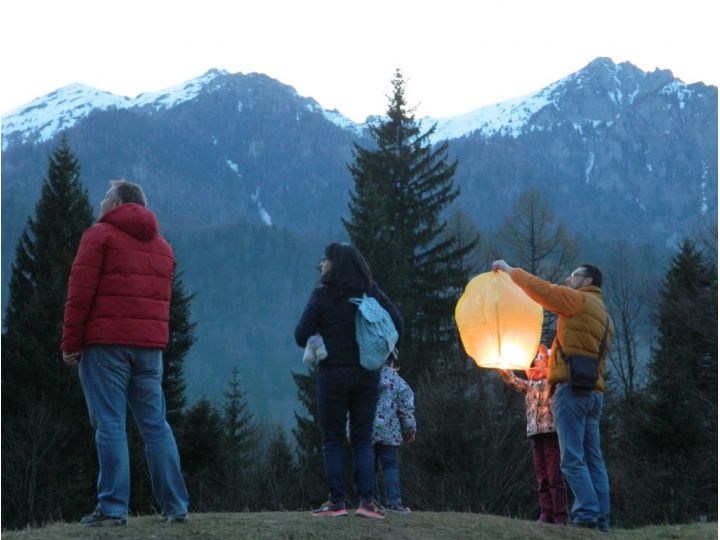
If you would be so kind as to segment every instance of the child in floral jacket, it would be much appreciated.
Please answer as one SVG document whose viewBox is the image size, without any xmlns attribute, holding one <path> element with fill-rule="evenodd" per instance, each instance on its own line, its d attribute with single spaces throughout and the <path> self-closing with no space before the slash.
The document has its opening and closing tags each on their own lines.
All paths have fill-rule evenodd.
<svg viewBox="0 0 720 540">
<path fill-rule="evenodd" d="M 547 348 L 541 344 L 532 366 L 527 372 L 528 380 L 519 378 L 508 370 L 498 370 L 505 382 L 517 391 L 525 394 L 527 425 L 527 437 L 530 439 L 537 482 L 540 508 L 539 522 L 552 523 L 563 525 L 567 524 L 568 518 L 567 498 L 565 480 L 560 469 L 560 455 L 558 439 L 553 420 L 550 395 L 550 387 L 547 382 L 547 363 L 549 356 Z"/>
<path fill-rule="evenodd" d="M 402 505 L 400 487 L 399 460 L 399 446 L 404 442 L 411 443 L 415 441 L 416 427 L 416 422 L 414 414 L 414 395 L 412 390 L 409 386 L 398 374 L 392 362 L 382 368 L 380 380 L 380 391 L 374 423 L 373 438 L 376 460 L 376 468 L 379 461 L 383 471 L 385 490 L 385 509 L 392 512 L 410 513 L 410 509 Z"/>
</svg>

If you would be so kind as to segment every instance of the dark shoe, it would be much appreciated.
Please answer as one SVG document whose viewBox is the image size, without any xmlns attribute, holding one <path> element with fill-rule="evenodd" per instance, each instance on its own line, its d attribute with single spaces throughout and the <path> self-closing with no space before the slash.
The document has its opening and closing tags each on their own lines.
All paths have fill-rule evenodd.
<svg viewBox="0 0 720 540">
<path fill-rule="evenodd" d="M 345 501 L 336 502 L 332 502 L 328 501 L 321 505 L 318 509 L 313 510 L 312 515 L 314 517 L 322 517 L 326 516 L 337 517 L 348 516 L 348 512 Z"/>
<path fill-rule="evenodd" d="M 188 522 L 188 516 L 186 515 L 179 515 L 175 516 L 164 516 L 162 520 L 166 523 L 170 523 L 185 524 Z"/>
<path fill-rule="evenodd" d="M 597 529 L 597 522 L 582 522 L 574 521 L 570 524 L 574 527 L 590 529 Z"/>
<path fill-rule="evenodd" d="M 386 505 L 384 510 L 395 513 L 407 514 L 411 513 L 411 509 L 402 505 L 402 504 L 397 503 L 399 504 L 394 504 Z"/>
<path fill-rule="evenodd" d="M 371 519 L 384 519 L 385 517 L 380 507 L 376 503 L 372 501 L 367 501 L 369 502 L 364 502 L 356 509 L 355 514 L 357 516 L 363 517 Z"/>
<path fill-rule="evenodd" d="M 80 523 L 85 526 L 99 527 L 112 526 L 123 526 L 127 524 L 127 519 L 124 517 L 118 517 L 108 516 L 104 515 L 98 506 L 94 512 L 81 518 Z"/>
</svg>

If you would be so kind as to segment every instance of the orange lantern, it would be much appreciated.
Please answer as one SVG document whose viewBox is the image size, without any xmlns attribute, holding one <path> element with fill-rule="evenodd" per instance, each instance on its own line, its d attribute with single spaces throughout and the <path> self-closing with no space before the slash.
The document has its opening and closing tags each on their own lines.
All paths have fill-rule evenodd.
<svg viewBox="0 0 720 540">
<path fill-rule="evenodd" d="M 468 284 L 455 309 L 455 318 L 465 350 L 474 360 L 479 367 L 521 370 L 529 368 L 537 352 L 541 336 L 543 317 L 543 308 L 529 298 L 521 288 L 517 286 L 505 272 L 487 272 L 474 277 Z"/>
</svg>

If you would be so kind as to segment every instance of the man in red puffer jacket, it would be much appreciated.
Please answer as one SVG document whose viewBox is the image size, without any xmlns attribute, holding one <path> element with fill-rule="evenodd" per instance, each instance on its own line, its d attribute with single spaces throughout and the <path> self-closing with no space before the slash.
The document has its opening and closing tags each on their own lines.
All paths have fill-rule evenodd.
<svg viewBox="0 0 720 540">
<path fill-rule="evenodd" d="M 162 352 L 168 344 L 169 334 L 168 324 L 172 282 L 175 261 L 172 249 L 159 233 L 156 216 L 146 208 L 147 202 L 141 186 L 124 180 L 113 180 L 102 204 L 98 222 L 84 232 L 70 274 L 64 317 L 62 342 L 63 358 L 68 365 L 79 364 L 79 374 L 92 425 L 96 431 L 96 446 L 100 468 L 97 486 L 98 505 L 93 513 L 82 518 L 81 523 L 90 526 L 125 525 L 127 521 L 130 486 L 130 477 L 126 427 L 126 403 L 129 404 L 143 438 L 153 491 L 166 521 L 185 523 L 188 507 L 188 493 L 181 473 L 179 456 L 172 430 L 166 421 L 165 401 L 161 386 L 163 369 Z"/>
</svg>

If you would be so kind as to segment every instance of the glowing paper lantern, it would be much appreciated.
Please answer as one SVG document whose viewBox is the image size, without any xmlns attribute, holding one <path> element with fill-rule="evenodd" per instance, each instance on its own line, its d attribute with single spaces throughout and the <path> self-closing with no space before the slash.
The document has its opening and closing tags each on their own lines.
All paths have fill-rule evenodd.
<svg viewBox="0 0 720 540">
<path fill-rule="evenodd" d="M 523 370 L 529 367 L 536 354 L 540 340 L 543 318 L 543 309 L 523 292 L 505 272 L 489 272 L 477 276 L 469 282 L 455 309 L 455 318 L 465 350 L 474 360 L 479 367 Z"/>
</svg>

